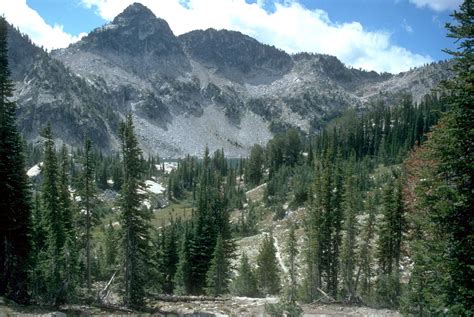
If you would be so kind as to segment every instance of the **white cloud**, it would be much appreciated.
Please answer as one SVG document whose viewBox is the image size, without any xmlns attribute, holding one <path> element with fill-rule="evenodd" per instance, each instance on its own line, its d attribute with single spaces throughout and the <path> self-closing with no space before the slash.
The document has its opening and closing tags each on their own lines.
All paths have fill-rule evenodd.
<svg viewBox="0 0 474 317">
<path fill-rule="evenodd" d="M 0 3 L 0 14 L 5 16 L 7 21 L 20 29 L 20 31 L 28 35 L 34 43 L 45 48 L 50 49 L 65 47 L 71 43 L 78 41 L 85 33 L 75 36 L 67 33 L 63 30 L 63 26 L 56 24 L 52 26 L 46 23 L 42 17 L 34 10 L 27 5 L 26 0 L 20 0 L 8 1 L 2 0 Z"/>
<path fill-rule="evenodd" d="M 435 11 L 442 12 L 440 11 L 450 10 L 454 10 L 458 8 L 462 2 L 462 0 L 409 0 L 409 2 L 414 4 L 418 7 L 420 8 L 427 7 Z"/>
<path fill-rule="evenodd" d="M 265 1 L 261 0 L 256 3 L 250 4 L 242 0 L 88 0 L 81 0 L 84 6 L 92 8 L 104 19 L 111 20 L 133 2 L 140 2 L 152 10 L 156 16 L 163 18 L 169 23 L 174 33 L 178 35 L 192 30 L 211 28 L 236 30 L 253 37 L 264 43 L 273 45 L 290 53 L 305 52 L 323 53 L 337 56 L 345 63 L 354 67 L 377 71 L 397 73 L 432 61 L 430 56 L 416 54 L 391 43 L 391 34 L 385 31 L 366 31 L 359 22 L 354 22 L 339 24 L 332 22 L 326 12 L 321 10 L 310 10 L 302 6 L 295 0 L 279 1 L 275 3 L 275 10 L 270 13 L 263 8 Z"/>
<path fill-rule="evenodd" d="M 402 26 L 407 33 L 413 33 L 414 31 L 412 26 L 408 24 L 409 23 L 405 20 L 404 19 Z"/>
</svg>

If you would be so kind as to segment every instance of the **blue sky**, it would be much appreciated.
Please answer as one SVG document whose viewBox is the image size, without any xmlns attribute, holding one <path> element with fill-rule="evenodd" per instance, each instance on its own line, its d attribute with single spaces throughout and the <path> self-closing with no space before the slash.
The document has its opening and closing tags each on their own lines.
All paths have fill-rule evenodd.
<svg viewBox="0 0 474 317">
<path fill-rule="evenodd" d="M 4 14 L 9 22 L 19 27 L 21 31 L 29 35 L 34 42 L 48 49 L 65 47 L 93 29 L 109 22 L 127 6 L 134 1 L 141 2 L 147 6 L 158 16 L 167 20 L 175 34 L 181 34 L 193 29 L 213 27 L 219 29 L 223 28 L 237 30 L 256 38 L 262 42 L 273 45 L 292 53 L 303 51 L 335 55 L 345 63 L 354 67 L 380 71 L 397 72 L 449 57 L 440 50 L 454 47 L 453 41 L 447 38 L 444 24 L 451 19 L 449 15 L 453 9 L 458 7 L 460 0 L 245 0 L 0 0 L 0 14 Z"/>
</svg>

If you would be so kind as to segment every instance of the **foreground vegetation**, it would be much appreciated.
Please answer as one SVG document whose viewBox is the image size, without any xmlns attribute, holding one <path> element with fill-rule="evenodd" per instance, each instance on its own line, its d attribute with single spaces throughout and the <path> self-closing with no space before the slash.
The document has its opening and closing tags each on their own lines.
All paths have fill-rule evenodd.
<svg viewBox="0 0 474 317">
<path fill-rule="evenodd" d="M 298 302 L 331 301 L 394 308 L 415 315 L 473 315 L 473 291 L 469 284 L 473 279 L 473 139 L 472 17 L 474 9 L 473 1 L 466 1 L 454 15 L 458 24 L 448 26 L 451 36 L 459 40 L 459 51 L 452 52 L 456 59 L 456 77 L 417 105 L 406 95 L 398 108 L 375 104 L 365 113 L 349 112 L 332 122 L 318 135 L 305 137 L 291 129 L 273 139 L 264 147 L 255 144 L 247 160 L 229 161 L 221 150 L 211 154 L 206 147 L 202 160 L 188 156 L 180 161 L 177 169 L 168 173 L 160 170 L 158 157 L 144 159 L 135 136 L 132 117 L 128 116 L 120 129 L 122 151 L 118 156 L 106 157 L 94 151 L 91 142 L 86 140 L 83 149 L 71 151 L 64 147 L 58 153 L 50 125 L 43 130 L 42 148 L 27 147 L 27 158 L 32 165 L 41 161 L 41 176 L 30 185 L 26 175 L 21 137 L 15 126 L 15 103 L 10 101 L 13 89 L 8 70 L 5 20 L 0 22 L 0 167 L 1 257 L 0 294 L 21 303 L 59 305 L 64 303 L 105 302 L 111 284 L 119 285 L 121 304 L 141 311 L 148 301 L 160 294 L 221 296 L 229 293 L 241 296 L 280 295 L 281 303 L 267 306 L 268 311 L 276 315 L 286 310 L 291 316 L 300 314 Z M 264 204 L 275 220 L 288 218 L 288 211 L 303 207 L 306 211 L 302 225 L 305 246 L 299 249 L 295 232 L 297 224 L 289 224 L 287 239 L 288 267 L 284 271 L 278 263 L 276 245 L 271 229 L 264 237 L 255 263 L 236 251 L 236 240 L 259 233 L 258 221 L 262 216 L 254 204 L 246 201 L 244 192 L 265 183 Z M 145 184 L 146 179 L 167 184 L 165 194 L 152 200 Z M 240 260 L 234 271 L 231 260 L 238 256 Z M 231 221 L 231 213 L 237 211 L 238 221 Z M 156 207 L 167 206 L 166 212 Z M 297 256 L 305 260 L 297 264 Z"/>
</svg>

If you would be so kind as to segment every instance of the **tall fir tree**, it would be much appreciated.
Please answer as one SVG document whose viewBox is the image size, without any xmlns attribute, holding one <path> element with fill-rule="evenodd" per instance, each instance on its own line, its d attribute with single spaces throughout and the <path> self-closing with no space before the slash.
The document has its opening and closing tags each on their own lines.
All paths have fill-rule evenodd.
<svg viewBox="0 0 474 317">
<path fill-rule="evenodd" d="M 145 186 L 141 179 L 144 172 L 141 162 L 141 151 L 139 147 L 138 141 L 135 135 L 133 121 L 130 113 L 120 127 L 121 146 L 123 159 L 123 182 L 119 200 L 119 204 L 121 212 L 120 219 L 122 227 L 121 237 L 123 256 L 123 284 L 124 295 L 123 299 L 126 306 L 137 308 L 142 307 L 145 295 L 148 270 L 150 269 L 150 262 L 151 256 L 149 248 L 151 244 L 150 231 L 150 212 L 145 208 L 141 208 L 141 202 L 144 196 L 140 192 Z"/>
<path fill-rule="evenodd" d="M 474 223 L 474 119 L 474 52 L 473 48 L 474 40 L 474 0 L 465 0 L 458 9 L 452 14 L 453 22 L 447 24 L 448 36 L 457 42 L 457 50 L 445 50 L 454 57 L 454 77 L 444 84 L 450 94 L 447 98 L 449 109 L 434 129 L 424 147 L 411 159 L 411 163 L 421 161 L 415 169 L 415 193 L 416 203 L 410 216 L 415 225 L 415 234 L 411 238 L 410 245 L 415 262 L 406 298 L 409 304 L 406 312 L 426 316 L 440 314 L 456 316 L 472 316 L 474 312 L 474 291 L 471 284 L 474 279 L 474 237 L 473 233 Z"/>
<path fill-rule="evenodd" d="M 271 294 L 273 295 L 278 293 L 281 288 L 281 281 L 280 281 L 278 265 L 276 257 L 276 250 L 274 244 L 274 239 L 272 234 L 268 234 L 264 238 L 257 257 L 257 265 L 258 265 L 256 274 L 257 278 L 259 291 L 264 295 Z"/>
<path fill-rule="evenodd" d="M 230 277 L 231 271 L 231 267 L 230 258 L 227 256 L 225 248 L 225 242 L 220 233 L 217 239 L 216 244 L 210 266 L 206 279 L 207 284 L 207 288 L 206 290 L 208 294 L 214 296 L 221 295 L 228 292 L 228 288 Z"/>
<path fill-rule="evenodd" d="M 78 233 L 76 229 L 77 218 L 75 214 L 75 207 L 71 199 L 69 172 L 70 166 L 70 161 L 67 149 L 65 145 L 62 146 L 61 154 L 59 180 L 60 206 L 61 210 L 62 222 L 64 233 L 64 244 L 61 251 L 61 256 L 64 257 L 64 272 L 63 283 L 65 290 L 64 296 L 66 301 L 70 302 L 75 299 L 78 282 L 79 265 L 78 260 L 79 256 L 79 252 L 77 244 L 77 239 Z"/>
<path fill-rule="evenodd" d="M 298 250 L 297 239 L 295 233 L 295 224 L 290 224 L 289 232 L 288 233 L 287 248 L 289 268 L 288 269 L 288 281 L 287 296 L 287 300 L 290 305 L 295 305 L 297 297 L 298 284 L 297 275 L 297 271 L 298 267 L 297 266 L 296 257 L 298 254 Z"/>
<path fill-rule="evenodd" d="M 238 296 L 243 296 L 254 297 L 258 295 L 257 282 L 254 271 L 251 266 L 249 262 L 248 256 L 243 252 L 241 259 L 237 275 L 232 284 L 233 293 Z"/>
<path fill-rule="evenodd" d="M 357 214 L 357 204 L 359 200 L 357 194 L 357 190 L 355 178 L 353 174 L 353 162 L 350 162 L 347 172 L 346 181 L 344 186 L 343 207 L 345 215 L 343 244 L 341 257 L 342 275 L 345 296 L 348 302 L 353 302 L 355 299 L 355 277 L 354 275 L 356 259 L 355 257 L 357 244 L 356 239 L 358 233 Z"/>
<path fill-rule="evenodd" d="M 30 255 L 31 245 L 30 240 L 31 236 L 30 215 L 31 217 L 30 195 L 26 173 L 21 138 L 15 123 L 16 104 L 11 101 L 13 93 L 13 84 L 10 78 L 8 59 L 7 35 L 8 25 L 4 17 L 0 17 L 0 220 L 0 296 L 6 296 L 24 304 L 29 300 L 28 285 L 28 260 Z"/>
<path fill-rule="evenodd" d="M 95 170 L 94 159 L 92 151 L 92 143 L 90 139 L 86 139 L 84 146 L 83 169 L 81 175 L 81 186 L 80 190 L 81 202 L 84 212 L 84 228 L 85 233 L 84 237 L 85 241 L 85 256 L 86 278 L 86 284 L 89 291 L 91 290 L 91 258 L 92 238 L 91 231 L 94 219 L 94 207 L 96 203 L 96 192 L 97 192 L 95 180 Z"/>
</svg>

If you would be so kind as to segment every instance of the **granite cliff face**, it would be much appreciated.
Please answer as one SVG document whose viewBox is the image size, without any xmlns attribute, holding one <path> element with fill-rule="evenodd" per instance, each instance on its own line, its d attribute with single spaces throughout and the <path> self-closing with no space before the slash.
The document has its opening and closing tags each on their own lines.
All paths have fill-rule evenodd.
<svg viewBox="0 0 474 317">
<path fill-rule="evenodd" d="M 194 31 L 176 37 L 164 20 L 155 17 L 153 13 L 141 4 L 133 4 L 108 24 L 94 30 L 80 41 L 64 49 L 46 53 L 12 28 L 9 37 L 12 77 L 16 85 L 15 97 L 19 106 L 18 124 L 28 140 L 36 140 L 41 127 L 50 121 L 57 138 L 72 146 L 80 146 L 87 135 L 106 152 L 118 150 L 117 132 L 119 123 L 129 111 L 133 113 L 138 136 L 145 152 L 158 153 L 163 157 L 177 157 L 189 154 L 200 155 L 206 144 L 212 149 L 224 148 L 228 156 L 245 156 L 254 143 L 266 143 L 275 133 L 293 126 L 304 132 L 311 132 L 319 129 L 329 120 L 351 107 L 362 109 L 373 100 L 382 99 L 388 102 L 396 102 L 398 96 L 408 92 L 418 101 L 442 80 L 450 76 L 449 62 L 434 64 L 396 75 L 368 72 L 347 67 L 333 56 L 306 53 L 291 55 L 238 32 L 212 29 Z"/>
</svg>

